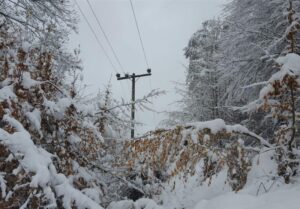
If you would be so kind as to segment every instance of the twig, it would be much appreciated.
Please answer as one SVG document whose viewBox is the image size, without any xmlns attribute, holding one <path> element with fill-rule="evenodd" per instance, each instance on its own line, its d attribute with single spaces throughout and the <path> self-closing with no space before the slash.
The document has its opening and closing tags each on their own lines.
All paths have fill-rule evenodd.
<svg viewBox="0 0 300 209">
<path fill-rule="evenodd" d="M 52 82 L 50 81 L 44 81 L 40 83 L 42 84 L 47 83 L 53 86 L 54 87 L 60 92 L 67 97 L 69 97 L 69 95 L 68 95 L 64 92 L 62 91 L 64 90 L 62 90 L 56 85 Z"/>
<path fill-rule="evenodd" d="M 93 164 L 92 165 L 92 166 L 101 170 L 113 176 L 127 184 L 129 186 L 137 190 L 143 194 L 144 196 L 145 194 L 145 192 L 140 188 L 139 188 L 131 182 L 121 177 L 116 174 L 115 174 L 108 170 L 100 166 Z"/>
<path fill-rule="evenodd" d="M 22 25 L 26 25 L 29 26 L 34 29 L 39 30 L 39 29 L 29 24 L 24 21 L 18 19 L 2 12 L 0 10 L 0 15 L 2 15 L 7 18 L 12 20 Z"/>
</svg>

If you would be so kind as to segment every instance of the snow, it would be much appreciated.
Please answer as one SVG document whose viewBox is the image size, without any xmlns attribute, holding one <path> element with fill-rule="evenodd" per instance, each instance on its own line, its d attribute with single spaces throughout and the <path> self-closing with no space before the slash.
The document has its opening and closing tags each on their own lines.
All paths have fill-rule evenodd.
<svg viewBox="0 0 300 209">
<path fill-rule="evenodd" d="M 164 208 L 156 204 L 153 200 L 144 198 L 142 198 L 134 202 L 131 200 L 125 200 L 116 202 L 112 202 L 107 208 L 108 209 L 162 209 Z"/>
<path fill-rule="evenodd" d="M 82 142 L 81 141 L 81 139 L 78 135 L 74 134 L 70 134 L 72 135 L 68 136 L 68 140 L 67 138 L 68 142 L 70 142 L 70 144 L 74 144 Z"/>
<path fill-rule="evenodd" d="M 73 103 L 75 103 L 71 100 L 73 99 L 67 98 L 62 98 L 58 100 L 57 103 L 57 110 L 58 108 L 59 112 L 63 112 L 61 113 L 65 112 L 66 109 Z"/>
<path fill-rule="evenodd" d="M 32 197 L 32 194 L 30 194 L 30 195 L 25 202 L 19 209 L 26 209 L 29 202 Z"/>
<path fill-rule="evenodd" d="M 24 157 L 19 160 L 20 164 L 19 168 L 14 172 L 19 173 L 23 167 L 25 171 L 34 173 L 30 183 L 30 187 L 34 188 L 41 187 L 45 191 L 46 197 L 50 201 L 50 205 L 56 205 L 53 192 L 49 186 L 54 187 L 57 195 L 63 198 L 63 204 L 66 209 L 71 209 L 74 202 L 78 207 L 78 209 L 101 209 L 102 207 L 80 191 L 76 189 L 70 184 L 68 179 L 62 174 L 57 173 L 55 168 L 51 159 L 52 155 L 43 149 L 36 146 L 31 139 L 29 134 L 18 121 L 11 117 L 6 114 L 3 118 L 4 121 L 6 121 L 18 131 L 16 133 L 10 134 L 2 129 L 0 129 L 0 140 L 3 144 L 7 146 L 12 153 L 20 155 Z M 3 191 L 4 185 L 0 178 L 2 194 L 3 195 Z M 26 201 L 25 206 L 26 208 Z"/>
<path fill-rule="evenodd" d="M 99 204 L 101 203 L 99 195 L 99 191 L 93 188 L 85 188 L 87 189 L 83 189 L 82 192 L 94 201 Z"/>
<path fill-rule="evenodd" d="M 22 77 L 22 86 L 26 89 L 30 89 L 30 88 L 40 84 L 42 83 L 38 81 L 32 79 L 29 72 L 23 72 Z"/>
<path fill-rule="evenodd" d="M 89 182 L 94 180 L 94 178 L 90 175 L 86 169 L 82 167 L 75 161 L 72 162 L 73 170 L 78 172 L 78 176 L 83 178 L 85 181 Z"/>
<path fill-rule="evenodd" d="M 248 174 L 247 183 L 241 191 L 234 193 L 227 181 L 228 177 L 228 172 L 226 167 L 210 179 L 206 179 L 202 176 L 203 170 L 203 160 L 196 165 L 196 174 L 186 178 L 179 175 L 172 178 L 165 186 L 159 200 L 164 205 L 160 206 L 152 200 L 143 198 L 136 201 L 126 200 L 111 203 L 107 209 L 172 209 L 176 208 L 197 209 L 252 209 L 256 208 L 263 209 L 295 209 L 299 209 L 300 201 L 298 197 L 300 190 L 300 184 L 296 181 L 295 185 L 285 185 L 277 175 L 277 165 L 272 158 L 275 154 L 273 150 L 264 150 L 254 158 L 251 170 Z M 19 122 L 7 114 L 2 118 L 18 131 L 11 134 L 0 128 L 0 142 L 7 146 L 10 151 L 16 156 L 20 156 L 19 160 L 20 164 L 12 173 L 17 174 L 24 170 L 33 175 L 29 185 L 33 188 L 42 188 L 46 198 L 49 202 L 48 208 L 57 207 L 56 198 L 60 196 L 66 209 L 71 209 L 74 203 L 80 209 L 101 209 L 100 189 L 94 188 L 86 188 L 81 191 L 73 187 L 72 180 L 81 177 L 89 181 L 94 179 L 85 168 L 80 167 L 78 163 L 73 162 L 73 169 L 77 171 L 77 174 L 68 178 L 64 175 L 57 172 L 52 161 L 53 155 L 33 143 L 30 135 Z M 213 135 L 221 131 L 229 133 L 239 133 L 249 135 L 254 137 L 267 147 L 272 146 L 262 138 L 241 125 L 227 125 L 222 119 L 186 124 L 183 138 L 189 134 L 196 143 L 198 132 L 208 128 Z M 293 54 L 288 54 L 276 60 L 283 68 L 271 77 L 266 87 L 261 90 L 261 98 L 272 90 L 272 81 L 281 80 L 287 75 L 300 76 L 300 56 Z M 55 103 L 44 98 L 44 105 L 49 113 L 53 114 L 58 118 L 64 117 L 64 111 L 72 104 L 76 104 L 76 109 L 92 115 L 95 113 L 91 105 L 84 106 L 69 98 L 58 99 Z M 32 126 L 39 131 L 41 127 L 41 113 L 37 108 L 24 114 Z M 0 88 L 0 101 L 17 98 L 13 91 L 13 85 Z M 26 90 L 41 83 L 33 80 L 28 72 L 24 72 L 22 76 L 22 85 Z M 8 199 L 13 194 L 7 191 L 4 174 L 0 173 L 0 185 L 2 198 Z M 74 133 L 69 136 L 67 140 L 72 144 L 81 142 L 80 137 Z M 89 121 L 84 121 L 81 125 L 87 128 L 93 128 L 93 124 Z M 214 160 L 215 156 L 214 152 L 208 152 L 209 157 Z M 210 141 L 210 135 L 204 135 L 204 141 Z M 21 207 L 25 208 L 31 197 L 30 195 L 27 200 Z M 252 87 L 263 83 L 257 83 L 244 88 Z M 100 134 L 98 140 L 103 140 Z M 13 159 L 12 155 L 7 159 Z M 239 139 L 240 144 L 244 143 Z M 94 130 L 96 135 L 98 130 Z"/>
<path fill-rule="evenodd" d="M 213 176 L 210 184 L 210 180 L 203 181 L 202 171 L 203 167 L 200 161 L 199 167 L 196 174 L 192 176 L 187 176 L 186 180 L 178 176 L 173 179 L 168 185 L 166 185 L 161 196 L 161 199 L 163 203 L 163 207 L 166 209 L 183 208 L 193 208 L 200 200 L 205 199 L 212 199 L 215 197 L 231 191 L 230 185 L 226 184 L 227 174 L 227 170 L 223 170 L 217 175 Z"/>
<path fill-rule="evenodd" d="M 64 114 L 67 108 L 73 103 L 75 102 L 70 98 L 62 98 L 55 102 L 46 99 L 48 98 L 44 97 L 43 100 L 44 100 L 43 105 L 46 109 L 48 113 L 48 114 L 52 114 L 55 118 L 56 119 L 60 120 L 61 119 L 64 117 Z"/>
<path fill-rule="evenodd" d="M 51 162 L 51 155 L 44 150 L 36 147 L 32 141 L 28 132 L 24 130 L 21 124 L 16 120 L 5 115 L 3 119 L 8 122 L 19 131 L 12 134 L 9 134 L 0 128 L 0 133 L 1 139 L 8 148 L 14 153 L 20 153 L 25 156 L 20 162 L 24 169 L 35 173 L 30 184 L 31 187 L 45 186 L 50 180 L 50 176 L 48 170 L 48 166 Z"/>
<path fill-rule="evenodd" d="M 136 206 L 133 208 L 138 209 L 164 209 L 160 206 L 159 206 L 152 200 L 144 198 L 140 198 L 142 199 L 137 200 L 134 205 Z"/>
<path fill-rule="evenodd" d="M 235 132 L 248 133 L 250 132 L 247 128 L 242 126 L 243 125 L 226 125 L 225 121 L 221 119 L 214 119 L 214 120 L 202 122 L 198 122 L 192 123 L 187 124 L 187 126 L 193 126 L 194 129 L 198 131 L 200 131 L 206 129 L 210 129 L 211 131 L 211 133 L 215 134 L 219 132 L 224 130 L 228 132 Z"/>
<path fill-rule="evenodd" d="M 48 98 L 44 97 L 43 98 L 43 105 L 46 109 L 49 115 L 50 114 L 54 114 L 54 112 L 58 110 L 57 107 L 56 103 L 52 101 L 46 99 Z"/>
<path fill-rule="evenodd" d="M 253 83 L 249 85 L 243 86 L 242 89 L 244 89 L 258 86 L 265 85 L 269 82 L 266 81 L 262 81 L 262 82 Z"/>
<path fill-rule="evenodd" d="M 42 136 L 42 132 L 40 131 L 41 127 L 41 113 L 38 109 L 34 109 L 32 112 L 28 112 L 25 114 L 28 119 L 33 127 L 40 133 L 40 136 Z"/>
<path fill-rule="evenodd" d="M 219 174 L 213 176 L 211 180 L 203 181 L 202 171 L 203 167 L 203 162 L 199 162 L 196 168 L 196 174 L 185 178 L 178 176 L 174 177 L 171 181 L 163 185 L 164 187 L 162 194 L 159 199 L 163 204 L 162 206 L 166 209 L 182 208 L 189 209 L 272 209 L 299 209 L 300 201 L 299 197 L 300 191 L 300 177 L 295 177 L 292 184 L 285 184 L 283 179 L 277 176 L 277 165 L 273 158 L 274 154 L 274 150 L 270 149 L 265 149 L 253 159 L 252 166 L 247 178 L 247 182 L 244 188 L 238 192 L 232 192 L 232 190 L 226 181 L 227 179 L 227 172 L 225 167 Z M 120 209 L 118 208 L 111 208 L 114 209 Z"/>
<path fill-rule="evenodd" d="M 213 134 L 215 134 L 220 131 L 226 129 L 226 125 L 224 120 L 220 119 L 216 119 L 214 120 L 202 122 L 191 123 L 187 124 L 187 126 L 192 125 L 190 126 L 196 127 L 194 128 L 198 131 L 208 128 L 206 129 L 210 129 Z"/>
<path fill-rule="evenodd" d="M 0 183 L 1 193 L 1 197 L 4 198 L 6 197 L 6 182 L 4 178 L 3 179 L 3 175 L 4 174 L 0 173 Z"/>
<path fill-rule="evenodd" d="M 4 80 L 0 82 L 0 87 L 8 86 L 12 83 L 12 79 L 9 77 Z"/>
<path fill-rule="evenodd" d="M 272 209 L 299 209 L 300 201 L 299 195 L 300 193 L 300 187 L 299 185 L 295 187 L 283 189 L 275 192 L 272 192 L 258 196 L 256 196 L 245 194 L 237 194 L 232 192 L 227 194 L 221 195 L 210 200 L 201 200 L 193 209 Z"/>
<path fill-rule="evenodd" d="M 270 92 L 274 90 L 272 84 L 274 81 L 279 80 L 277 81 L 282 81 L 286 75 L 295 76 L 298 80 L 299 83 L 300 81 L 300 56 L 296 54 L 292 53 L 290 53 L 286 55 L 278 58 L 276 61 L 280 66 L 281 64 L 281 70 L 276 73 L 274 73 L 268 81 L 268 83 L 265 87 L 261 89 L 259 97 L 262 101 L 266 95 Z"/>
<path fill-rule="evenodd" d="M 114 202 L 110 203 L 110 204 L 107 209 L 133 209 L 134 205 L 134 202 L 130 200 L 124 200 L 122 201 Z"/>
<path fill-rule="evenodd" d="M 92 122 L 84 121 L 83 120 L 82 126 L 85 128 L 90 129 L 99 141 L 104 142 L 104 140 L 101 134 L 100 133 L 95 127 Z"/>
<path fill-rule="evenodd" d="M 252 165 L 251 169 L 248 174 L 247 181 L 247 182 L 244 188 L 241 192 L 242 193 L 246 193 L 251 195 L 255 195 L 265 193 L 268 191 L 263 191 L 263 189 L 260 189 L 262 185 L 266 187 L 270 191 L 276 189 L 276 185 L 278 188 L 284 184 L 282 183 L 277 175 L 277 166 L 276 161 L 272 160 L 275 153 L 273 149 L 268 149 L 270 150 L 261 150 L 261 154 L 257 155 L 252 161 Z"/>
<path fill-rule="evenodd" d="M 297 75 L 300 75 L 300 56 L 298 54 L 290 53 L 285 56 L 277 58 L 277 63 L 282 65 L 282 70 L 286 72 L 292 72 Z"/>
<path fill-rule="evenodd" d="M 214 120 L 202 122 L 189 123 L 185 126 L 187 127 L 191 126 L 194 130 L 194 131 L 198 132 L 205 129 L 210 129 L 210 130 L 212 134 L 215 134 L 221 131 L 225 131 L 229 133 L 239 133 L 249 135 L 254 137 L 258 139 L 262 145 L 264 145 L 268 147 L 272 147 L 271 146 L 266 140 L 254 133 L 250 131 L 245 127 L 239 124 L 233 125 L 226 125 L 225 121 L 221 119 L 216 119 Z M 196 138 L 194 137 L 191 138 L 196 142 Z M 188 130 L 187 130 L 188 132 L 190 131 Z"/>
<path fill-rule="evenodd" d="M 6 86 L 0 89 L 0 101 L 8 100 L 9 99 L 14 99 L 18 97 L 14 94 L 13 89 L 13 85 L 9 86 Z"/>
<path fill-rule="evenodd" d="M 79 208 L 77 209 L 87 209 L 85 208 L 92 209 L 102 209 L 102 207 L 94 201 L 80 191 L 71 186 L 68 180 L 65 176 L 60 175 L 61 181 L 55 188 L 57 195 L 63 197 L 63 204 L 64 208 L 68 209 L 72 209 L 73 208 L 72 206 L 74 202 L 77 207 Z"/>
<path fill-rule="evenodd" d="M 258 110 L 262 103 L 262 100 L 258 99 L 256 100 L 255 100 L 249 103 L 248 104 L 241 107 L 229 107 L 233 110 L 236 111 L 240 111 L 244 113 L 248 112 L 249 113 L 254 112 Z M 262 97 L 263 99 L 263 96 Z"/>
<path fill-rule="evenodd" d="M 29 41 L 24 40 L 22 43 L 22 49 L 26 52 L 28 52 L 32 46 L 32 43 L 27 42 Z"/>
</svg>

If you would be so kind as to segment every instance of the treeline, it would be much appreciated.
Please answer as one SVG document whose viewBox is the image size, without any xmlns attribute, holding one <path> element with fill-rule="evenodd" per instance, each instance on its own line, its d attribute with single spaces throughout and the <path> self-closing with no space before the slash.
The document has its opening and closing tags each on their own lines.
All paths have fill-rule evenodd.
<svg viewBox="0 0 300 209">
<path fill-rule="evenodd" d="M 272 0 L 268 1 L 260 0 L 233 0 L 224 7 L 223 15 L 219 19 L 206 20 L 200 29 L 193 35 L 185 49 L 185 56 L 190 60 L 187 68 L 186 87 L 183 91 L 182 110 L 170 113 L 170 117 L 167 122 L 172 125 L 194 121 L 205 121 L 220 118 L 224 120 L 229 124 L 241 124 L 263 137 L 275 147 L 278 153 L 277 159 L 284 164 L 279 166 L 279 173 L 289 176 L 294 175 L 297 169 L 293 163 L 299 144 L 299 83 L 300 23 L 299 17 L 300 11 L 300 2 L 291 0 Z M 248 140 L 245 145 L 259 146 L 254 140 Z M 292 168 L 286 168 L 288 163 Z"/>
</svg>

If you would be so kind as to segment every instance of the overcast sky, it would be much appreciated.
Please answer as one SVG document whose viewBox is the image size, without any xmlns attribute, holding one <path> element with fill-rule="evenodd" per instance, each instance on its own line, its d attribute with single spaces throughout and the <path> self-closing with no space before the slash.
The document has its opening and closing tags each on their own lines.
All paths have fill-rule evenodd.
<svg viewBox="0 0 300 209">
<path fill-rule="evenodd" d="M 132 0 L 138 20 L 146 52 L 153 75 L 151 77 L 145 77 L 139 80 L 136 85 L 136 98 L 140 98 L 152 89 L 160 89 L 166 91 L 166 95 L 163 95 L 153 100 L 154 105 L 149 106 L 159 112 L 168 111 L 176 107 L 172 103 L 181 97 L 175 93 L 175 88 L 174 81 L 183 83 L 185 80 L 185 68 L 182 66 L 189 64 L 185 58 L 183 50 L 192 34 L 200 28 L 203 21 L 218 16 L 221 12 L 222 6 L 226 0 Z M 129 0 L 89 0 L 92 5 L 122 64 L 126 72 L 139 74 L 146 72 L 147 67 L 144 60 Z M 95 39 L 84 19 L 82 17 L 79 26 L 79 34 L 75 34 L 71 36 L 71 45 L 76 46 L 80 45 L 81 53 L 84 69 L 84 83 L 89 85 L 85 93 L 96 94 L 99 89 L 103 89 L 112 75 L 113 94 L 115 98 L 129 100 L 131 93 L 131 85 L 130 80 L 116 81 L 115 72 L 101 49 L 97 44 Z M 164 114 L 145 111 L 136 113 L 138 121 L 144 123 L 144 126 L 138 128 L 138 133 L 141 134 L 146 131 L 154 129 L 165 116 Z M 86 0 L 77 0 L 77 1 L 95 30 L 100 40 L 116 66 L 118 66 L 94 18 Z"/>
</svg>

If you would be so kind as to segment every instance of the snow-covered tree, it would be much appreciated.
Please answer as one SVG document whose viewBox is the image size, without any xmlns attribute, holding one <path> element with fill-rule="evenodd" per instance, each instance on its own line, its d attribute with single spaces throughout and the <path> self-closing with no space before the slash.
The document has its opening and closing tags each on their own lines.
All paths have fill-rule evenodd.
<svg viewBox="0 0 300 209">
<path fill-rule="evenodd" d="M 93 171 L 93 164 L 98 161 L 102 138 L 95 125 L 86 117 L 83 105 L 77 100 L 73 83 L 68 81 L 69 74 L 80 69 L 79 61 L 76 55 L 70 53 L 66 50 L 67 32 L 72 29 L 74 23 L 71 8 L 67 7 L 70 1 L 1 1 L 0 18 L 0 108 L 1 174 L 1 187 L 2 195 L 0 201 L 0 208 L 6 208 L 10 206 L 16 207 L 41 208 L 39 207 L 67 208 L 76 207 L 101 208 L 99 204 L 103 195 L 101 184 Z"/>
<path fill-rule="evenodd" d="M 186 109 L 190 114 L 190 120 L 202 121 L 221 117 L 220 116 L 219 106 L 220 90 L 218 85 L 218 80 L 220 73 L 217 67 L 220 51 L 220 47 L 219 47 L 222 28 L 221 22 L 217 20 L 210 20 L 204 22 L 202 25 L 202 29 L 194 34 L 185 50 L 185 55 L 189 60 L 189 66 L 186 80 L 187 84 L 187 94 L 185 100 Z"/>
<path fill-rule="evenodd" d="M 299 1 L 273 0 L 268 1 L 260 0 L 251 1 L 245 0 L 235 0 L 226 5 L 225 16 L 221 23 L 217 24 L 218 37 L 208 33 L 207 22 L 203 24 L 203 29 L 197 32 L 190 41 L 185 54 L 190 60 L 187 77 L 187 96 L 183 100 L 185 107 L 184 111 L 177 111 L 173 116 L 189 120 L 207 120 L 212 116 L 216 117 L 212 109 L 218 107 L 218 117 L 222 117 L 227 122 L 243 123 L 250 129 L 266 137 L 270 143 L 269 147 L 274 147 L 277 153 L 276 157 L 279 167 L 277 173 L 289 182 L 290 175 L 294 175 L 298 168 L 296 149 L 298 143 L 297 120 L 299 108 L 297 102 L 299 102 L 298 60 L 300 36 L 298 32 L 299 28 L 299 18 L 296 14 L 300 11 Z M 250 139 L 245 141 L 246 145 L 258 146 L 261 150 L 261 145 L 255 140 Z M 217 102 L 212 102 L 215 94 L 211 90 L 211 86 L 217 87 Z M 210 71 L 214 70 L 216 78 L 211 80 Z M 215 54 L 209 50 L 209 46 L 216 46 Z M 260 92 L 260 99 L 256 101 L 257 96 Z M 267 87 L 263 88 L 266 83 Z"/>
<path fill-rule="evenodd" d="M 300 158 L 298 150 L 299 136 L 297 136 L 297 115 L 299 115 L 300 87 L 300 61 L 299 50 L 297 42 L 297 34 L 299 34 L 300 28 L 300 19 L 294 9 L 292 0 L 290 0 L 288 9 L 287 18 L 289 23 L 284 36 L 289 44 L 287 46 L 282 52 L 279 58 L 276 59 L 278 72 L 274 73 L 268 81 L 268 83 L 260 92 L 260 100 L 264 101 L 262 103 L 264 110 L 271 113 L 276 123 L 276 130 L 272 142 L 276 148 L 277 153 L 276 158 L 278 162 L 278 174 L 284 177 L 286 183 L 290 183 L 290 177 L 296 174 L 298 169 L 299 163 L 298 159 Z"/>
<path fill-rule="evenodd" d="M 104 138 L 108 141 L 111 139 L 119 139 L 129 137 L 128 132 L 130 128 L 130 119 L 129 121 L 130 116 L 127 114 L 129 110 L 128 107 L 130 105 L 121 105 L 117 100 L 113 98 L 110 82 L 103 91 L 99 91 L 95 98 L 88 101 L 89 103 L 93 104 L 95 112 L 93 116 L 94 123 L 98 128 Z"/>
<path fill-rule="evenodd" d="M 219 80 L 219 86 L 225 87 L 225 91 L 220 100 L 221 106 L 230 107 L 242 106 L 255 99 L 265 81 L 276 71 L 272 66 L 275 64 L 274 59 L 279 56 L 284 49 L 287 43 L 286 39 L 282 36 L 289 24 L 286 17 L 286 11 L 288 7 L 288 1 L 284 0 L 269 0 L 271 1 L 257 0 L 253 1 L 249 0 L 235 0 L 226 5 L 223 23 L 227 29 L 222 38 L 221 47 L 223 51 L 223 55 L 218 67 L 222 74 Z M 244 121 L 251 129 L 263 134 L 267 137 L 272 137 L 273 126 L 270 121 L 262 116 L 262 112 L 250 113 L 250 118 L 246 115 L 234 114 L 232 118 L 236 122 Z M 295 1 L 294 10 L 299 11 L 300 9 L 299 2 Z M 224 120 L 231 120 L 225 117 Z M 258 85 L 250 85 L 255 83 Z"/>
</svg>

